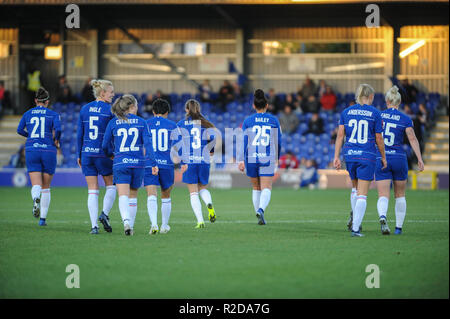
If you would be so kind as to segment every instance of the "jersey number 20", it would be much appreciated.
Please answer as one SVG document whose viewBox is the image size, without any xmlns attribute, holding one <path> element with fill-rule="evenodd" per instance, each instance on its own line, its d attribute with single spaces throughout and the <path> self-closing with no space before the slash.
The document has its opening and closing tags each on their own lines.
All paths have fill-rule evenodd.
<svg viewBox="0 0 450 319">
<path fill-rule="evenodd" d="M 348 141 L 350 143 L 354 143 L 363 144 L 367 143 L 368 139 L 368 129 L 369 125 L 367 120 L 361 120 L 357 121 L 356 119 L 351 119 L 348 124 L 348 126 L 353 129 L 352 130 L 351 135 Z M 356 135 L 356 140 L 355 138 Z"/>
</svg>

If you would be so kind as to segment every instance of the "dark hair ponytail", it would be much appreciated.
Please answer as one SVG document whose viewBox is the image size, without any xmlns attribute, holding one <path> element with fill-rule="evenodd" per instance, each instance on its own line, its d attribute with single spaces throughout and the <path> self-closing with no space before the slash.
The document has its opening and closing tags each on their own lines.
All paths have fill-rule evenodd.
<svg viewBox="0 0 450 319">
<path fill-rule="evenodd" d="M 260 110 L 265 108 L 268 102 L 266 98 L 263 90 L 259 89 L 256 89 L 254 93 L 254 102 L 253 102 L 256 108 L 256 109 Z"/>
<path fill-rule="evenodd" d="M 185 107 L 188 111 L 187 115 L 186 113 L 186 118 L 191 117 L 192 120 L 200 120 L 201 124 L 202 127 L 207 128 L 213 128 L 214 126 L 213 124 L 204 118 L 200 111 L 200 103 L 194 99 L 190 99 L 186 102 Z"/>
<path fill-rule="evenodd" d="M 36 98 L 37 102 L 44 102 L 48 100 L 49 100 L 50 97 L 48 91 L 42 87 L 40 87 L 36 93 L 35 96 L 35 100 Z"/>
</svg>

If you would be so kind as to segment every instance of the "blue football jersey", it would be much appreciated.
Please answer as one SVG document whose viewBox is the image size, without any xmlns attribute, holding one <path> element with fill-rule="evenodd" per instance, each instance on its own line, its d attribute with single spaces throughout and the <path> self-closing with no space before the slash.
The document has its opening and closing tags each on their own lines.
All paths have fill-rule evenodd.
<svg viewBox="0 0 450 319">
<path fill-rule="evenodd" d="M 276 160 L 280 157 L 281 143 L 281 139 L 282 131 L 278 119 L 270 113 L 255 113 L 246 118 L 243 123 L 242 129 L 244 134 L 243 149 L 244 161 L 252 163 L 265 163 Z M 238 156 L 239 161 L 243 159 Z"/>
<path fill-rule="evenodd" d="M 383 120 L 383 136 L 384 140 L 386 157 L 406 157 L 406 153 L 403 147 L 404 136 L 406 128 L 413 127 L 413 124 L 411 118 L 397 109 L 395 108 L 389 108 L 380 113 Z M 378 156 L 381 157 L 381 156 L 378 152 Z"/>
<path fill-rule="evenodd" d="M 160 168 L 169 168 L 173 167 L 173 162 L 171 156 L 171 152 L 173 144 L 177 141 L 176 134 L 177 124 L 174 122 L 160 116 L 155 116 L 146 121 L 150 132 L 154 159 L 151 159 L 150 162 L 156 161 L 157 166 Z M 150 165 L 146 165 L 146 167 L 150 167 Z"/>
<path fill-rule="evenodd" d="M 107 125 L 104 136 L 102 146 L 104 152 L 107 156 L 111 156 L 111 150 L 113 150 L 114 160 L 113 167 L 125 167 L 144 168 L 145 164 L 144 147 L 146 152 L 150 152 L 148 158 L 151 162 L 152 156 L 151 138 L 146 121 L 142 118 L 133 114 L 128 114 L 127 117 L 128 121 L 114 117 Z"/>
<path fill-rule="evenodd" d="M 179 136 L 178 141 L 182 141 L 181 147 L 177 147 L 181 152 L 181 159 L 184 164 L 210 164 L 210 152 L 213 152 L 215 141 L 215 128 L 205 128 L 201 126 L 200 120 L 192 120 L 190 117 L 177 122 Z"/>
<path fill-rule="evenodd" d="M 102 144 L 103 138 L 107 125 L 114 116 L 111 111 L 111 107 L 109 104 L 102 101 L 93 101 L 82 107 L 78 120 L 77 141 L 78 158 L 81 158 L 81 155 L 99 157 L 106 157 L 102 149 Z"/>
<path fill-rule="evenodd" d="M 382 122 L 381 113 L 373 106 L 356 104 L 347 108 L 341 113 L 339 125 L 345 125 L 345 135 L 346 139 L 343 148 L 343 153 L 345 161 L 350 162 L 371 161 L 375 161 L 378 151 L 376 145 L 376 133 L 382 133 Z"/>
<path fill-rule="evenodd" d="M 60 140 L 61 132 L 61 123 L 59 114 L 54 111 L 42 106 L 36 106 L 25 113 L 21 119 L 17 129 L 17 133 L 27 138 L 25 146 L 26 151 L 51 151 L 56 152 L 56 147 L 53 139 Z"/>
</svg>

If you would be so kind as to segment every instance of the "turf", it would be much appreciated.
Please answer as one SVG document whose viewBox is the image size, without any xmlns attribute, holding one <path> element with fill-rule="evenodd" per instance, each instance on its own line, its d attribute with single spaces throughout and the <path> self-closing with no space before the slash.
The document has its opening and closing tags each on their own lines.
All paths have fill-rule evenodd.
<svg viewBox="0 0 450 319">
<path fill-rule="evenodd" d="M 275 189 L 272 193 L 272 199 L 266 214 L 267 226 L 259 226 L 252 207 L 249 189 L 211 190 L 218 217 L 215 224 L 208 223 L 203 230 L 194 229 L 195 221 L 186 188 L 174 189 L 172 200 L 171 232 L 167 234 L 148 235 L 149 226 L 145 192 L 140 189 L 135 234 L 132 238 L 124 236 L 116 201 L 111 214 L 113 232 L 90 235 L 90 222 L 86 207 L 87 190 L 79 188 L 53 188 L 47 227 L 39 227 L 31 212 L 30 189 L 0 188 L 0 298 L 449 298 L 449 191 L 409 191 L 407 195 L 408 207 L 403 236 L 381 236 L 377 220 L 375 192 L 369 193 L 367 211 L 363 224 L 364 238 L 351 238 L 346 226 L 349 208 L 349 190 L 297 190 Z M 80 269 L 80 288 L 67 289 L 66 284 L 66 268 L 67 264 L 77 264 Z M 367 289 L 366 284 L 366 266 L 370 264 L 377 264 L 380 270 L 380 288 Z M 391 231 L 395 226 L 393 207 L 394 203 L 392 199 L 388 215 Z M 203 206 L 205 219 L 208 214 Z"/>
</svg>

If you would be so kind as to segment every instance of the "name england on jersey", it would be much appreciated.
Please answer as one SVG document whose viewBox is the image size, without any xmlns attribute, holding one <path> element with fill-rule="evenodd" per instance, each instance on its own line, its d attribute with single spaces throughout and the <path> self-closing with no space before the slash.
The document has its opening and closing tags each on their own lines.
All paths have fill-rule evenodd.
<svg viewBox="0 0 450 319">
<path fill-rule="evenodd" d="M 401 118 L 400 115 L 393 114 L 383 113 L 381 114 L 382 118 L 394 120 L 396 121 L 400 121 Z"/>
</svg>

